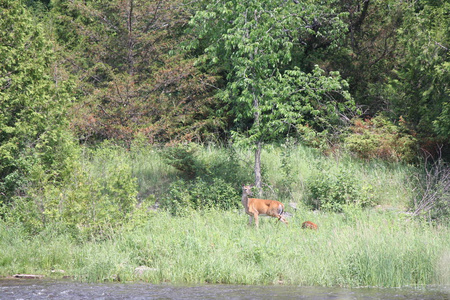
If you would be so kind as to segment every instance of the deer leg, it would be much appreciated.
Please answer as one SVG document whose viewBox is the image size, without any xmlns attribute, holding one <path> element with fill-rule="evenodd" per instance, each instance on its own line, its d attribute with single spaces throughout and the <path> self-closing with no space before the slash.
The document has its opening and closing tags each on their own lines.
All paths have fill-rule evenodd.
<svg viewBox="0 0 450 300">
<path fill-rule="evenodd" d="M 277 217 L 279 221 L 281 221 L 286 224 L 288 224 L 288 222 L 285 218 L 281 217 L 283 216 L 279 214 Z"/>
<path fill-rule="evenodd" d="M 256 212 L 254 215 L 256 227 L 260 227 L 259 226 L 258 214 Z"/>
</svg>

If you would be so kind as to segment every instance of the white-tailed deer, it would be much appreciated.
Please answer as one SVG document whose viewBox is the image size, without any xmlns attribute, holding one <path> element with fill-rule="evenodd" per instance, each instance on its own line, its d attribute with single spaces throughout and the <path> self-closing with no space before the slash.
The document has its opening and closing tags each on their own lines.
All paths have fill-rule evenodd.
<svg viewBox="0 0 450 300">
<path fill-rule="evenodd" d="M 258 228 L 259 224 L 258 217 L 260 215 L 265 215 L 275 217 L 286 224 L 289 224 L 282 215 L 284 211 L 284 206 L 281 202 L 273 200 L 269 200 L 253 198 L 249 198 L 248 196 L 252 196 L 251 185 L 242 185 L 243 192 L 242 197 L 242 203 L 245 209 L 245 211 L 249 216 L 249 225 L 253 224 L 252 223 L 252 219 L 255 218 L 255 223 Z"/>
<path fill-rule="evenodd" d="M 314 223 L 310 221 L 306 221 L 302 223 L 302 229 L 308 229 L 317 230 L 318 228 L 318 226 Z"/>
</svg>

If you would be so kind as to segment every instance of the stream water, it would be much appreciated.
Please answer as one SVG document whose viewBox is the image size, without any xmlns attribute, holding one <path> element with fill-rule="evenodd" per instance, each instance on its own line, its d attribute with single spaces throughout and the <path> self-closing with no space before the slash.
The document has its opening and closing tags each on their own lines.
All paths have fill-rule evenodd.
<svg viewBox="0 0 450 300">
<path fill-rule="evenodd" d="M 106 299 L 210 299 L 421 299 L 446 300 L 450 299 L 450 286 L 433 286 L 418 288 L 385 289 L 373 288 L 358 288 L 354 289 L 340 288 L 282 286 L 251 286 L 229 285 L 201 285 L 191 286 L 165 285 L 156 285 L 144 283 L 109 283 L 93 284 L 68 281 L 58 281 L 38 279 L 27 280 L 21 279 L 0 279 L 0 299 Z"/>
</svg>

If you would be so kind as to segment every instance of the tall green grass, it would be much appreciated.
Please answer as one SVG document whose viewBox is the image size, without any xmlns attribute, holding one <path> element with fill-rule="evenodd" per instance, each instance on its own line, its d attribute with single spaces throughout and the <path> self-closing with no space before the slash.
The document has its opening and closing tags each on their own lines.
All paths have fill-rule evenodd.
<svg viewBox="0 0 450 300">
<path fill-rule="evenodd" d="M 408 206 L 413 194 L 413 188 L 407 179 L 416 169 L 411 166 L 374 161 L 364 162 L 344 154 L 328 157 L 311 148 L 289 145 L 274 146 L 266 145 L 262 157 L 265 197 L 282 201 L 291 215 L 289 227 L 272 219 L 262 219 L 259 229 L 247 226 L 248 220 L 242 209 L 224 211 L 214 210 L 198 211 L 188 210 L 180 216 L 173 216 L 163 210 L 140 209 L 125 220 L 117 220 L 109 233 L 97 236 L 78 236 L 73 226 L 88 226 L 89 220 L 71 224 L 73 231 L 65 231 L 68 227 L 59 223 L 45 223 L 38 234 L 30 235 L 20 218 L 0 222 L 0 276 L 9 276 L 16 273 L 35 273 L 58 277 L 65 276 L 84 281 L 127 281 L 142 280 L 150 282 L 193 283 L 274 284 L 335 286 L 369 286 L 392 287 L 411 285 L 450 284 L 450 227 L 433 225 L 414 219 L 402 211 Z M 169 165 L 159 154 L 161 149 L 139 145 L 124 149 L 107 143 L 96 149 L 86 149 L 80 163 L 89 178 L 103 178 L 103 182 L 111 176 L 121 176 L 107 173 L 117 168 L 129 171 L 136 180 L 140 204 L 158 201 L 166 196 L 171 184 L 184 177 L 182 172 Z M 308 193 L 308 180 L 319 174 L 337 175 L 343 173 L 369 187 L 383 209 L 346 208 L 340 213 L 312 211 L 305 203 Z M 196 174 L 208 178 L 218 178 L 236 188 L 236 196 L 242 184 L 253 181 L 253 154 L 251 150 L 211 146 L 201 147 L 195 158 L 206 174 Z M 319 231 L 301 230 L 301 222 L 309 220 L 319 225 Z M 57 196 L 65 200 L 63 193 L 77 194 L 77 184 L 61 189 Z M 109 197 L 122 194 L 112 185 Z M 82 198 L 89 200 L 89 189 L 84 189 Z M 134 271 L 140 266 L 146 266 L 141 272 Z"/>
<path fill-rule="evenodd" d="M 312 148 L 301 145 L 265 145 L 262 154 L 262 164 L 263 180 L 265 184 L 265 193 L 264 197 L 288 202 L 303 203 L 306 197 L 308 179 L 321 173 L 334 174 L 345 172 L 371 188 L 375 193 L 377 204 L 400 209 L 405 209 L 410 203 L 413 196 L 414 187 L 408 182 L 408 178 L 418 170 L 411 166 L 398 163 L 389 163 L 375 160 L 369 161 L 362 161 L 346 154 L 338 154 L 334 156 L 325 156 L 320 152 Z M 167 193 L 168 186 L 179 178 L 183 178 L 183 174 L 168 164 L 166 160 L 160 155 L 161 149 L 143 145 L 134 145 L 128 150 L 106 144 L 93 151 L 87 151 L 85 164 L 90 164 L 93 176 L 106 176 L 103 170 L 109 170 L 117 165 L 129 165 L 133 175 L 137 180 L 139 191 L 139 197 L 143 199 L 153 195 L 157 201 Z M 200 147 L 195 158 L 204 168 L 207 174 L 198 174 L 212 178 L 220 178 L 239 189 L 242 184 L 247 184 L 253 182 L 253 164 L 254 154 L 251 150 L 210 145 Z"/>
<path fill-rule="evenodd" d="M 247 216 L 240 212 L 211 210 L 202 212 L 192 212 L 189 216 L 175 217 L 163 212 L 151 212 L 147 222 L 131 230 L 122 230 L 108 240 L 100 242 L 78 242 L 63 234 L 52 234 L 52 229 L 32 238 L 24 238 L 19 229 L 0 226 L 0 275 L 5 276 L 17 273 L 37 273 L 55 277 L 68 276 L 84 281 L 128 281 L 141 280 L 154 283 L 166 282 L 175 283 L 281 284 L 292 285 L 343 286 L 355 287 L 360 286 L 395 287 L 434 284 L 450 284 L 449 270 L 450 230 L 446 227 L 435 227 L 409 219 L 405 216 L 395 213 L 371 211 L 357 211 L 340 214 L 303 211 L 291 217 L 287 226 L 271 218 L 263 218 L 259 229 L 247 225 Z M 301 222 L 311 220 L 319 225 L 319 231 L 301 230 Z M 147 266 L 146 270 L 139 274 L 134 271 L 138 266 Z M 52 270 L 64 270 L 66 273 L 52 273 Z"/>
<path fill-rule="evenodd" d="M 307 185 L 306 183 L 308 179 L 320 173 L 333 174 L 337 174 L 340 172 L 346 172 L 373 189 L 375 191 L 378 204 L 404 210 L 409 205 L 413 192 L 413 188 L 408 181 L 409 176 L 418 170 L 415 167 L 399 163 L 389 163 L 378 160 L 364 161 L 355 158 L 350 155 L 344 153 L 336 154 L 336 156 L 326 156 L 314 149 L 300 145 L 289 147 L 283 147 L 268 145 L 264 150 L 262 156 L 262 161 L 265 178 L 267 183 L 278 191 L 286 191 L 280 195 L 272 192 L 272 197 L 283 196 L 290 202 L 302 202 L 306 196 Z"/>
<path fill-rule="evenodd" d="M 119 146 L 114 145 L 109 142 L 106 142 L 94 148 L 86 148 L 82 157 L 82 163 L 90 168 L 92 176 L 103 177 L 108 175 L 103 173 L 119 165 L 126 165 L 130 167 L 132 175 L 136 178 L 139 191 L 139 196 L 141 199 L 153 195 L 158 197 L 165 192 L 165 187 L 171 182 L 176 180 L 179 173 L 176 169 L 165 163 L 159 154 L 159 148 L 147 145 L 133 144 L 129 150 Z"/>
</svg>

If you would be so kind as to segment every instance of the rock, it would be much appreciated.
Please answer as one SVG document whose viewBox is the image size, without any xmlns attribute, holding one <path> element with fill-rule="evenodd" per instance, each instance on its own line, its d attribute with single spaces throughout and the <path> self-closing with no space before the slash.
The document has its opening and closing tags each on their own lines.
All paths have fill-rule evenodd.
<svg viewBox="0 0 450 300">
<path fill-rule="evenodd" d="M 44 275 L 28 274 L 16 274 L 12 277 L 16 278 L 27 279 L 37 279 L 46 277 Z"/>
<path fill-rule="evenodd" d="M 153 271 L 157 271 L 157 269 L 155 268 L 153 268 L 145 266 L 140 266 L 136 268 L 135 268 L 134 272 L 135 274 L 140 276 L 148 272 Z"/>
</svg>

